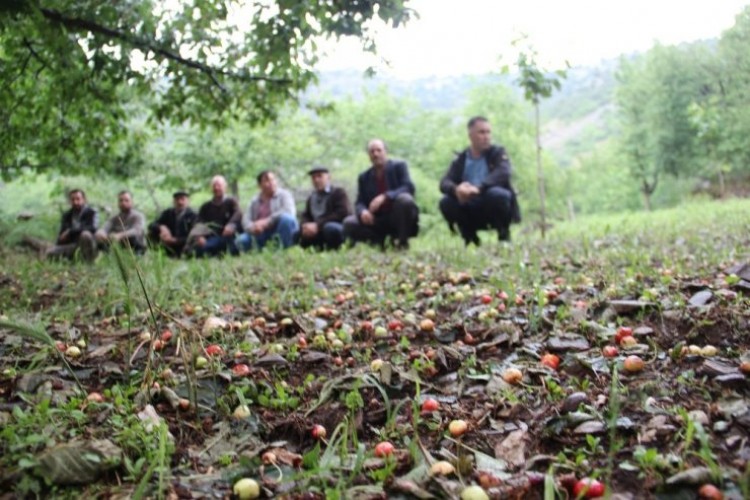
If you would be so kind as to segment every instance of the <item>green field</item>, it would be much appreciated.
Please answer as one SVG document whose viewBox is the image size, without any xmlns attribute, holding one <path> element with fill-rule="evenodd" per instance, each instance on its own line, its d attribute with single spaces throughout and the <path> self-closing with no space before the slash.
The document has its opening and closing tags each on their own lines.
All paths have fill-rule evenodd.
<svg viewBox="0 0 750 500">
<path fill-rule="evenodd" d="M 737 498 L 750 496 L 748 381 L 739 369 L 742 361 L 750 361 L 748 284 L 733 267 L 750 261 L 750 200 L 696 203 L 662 211 L 589 217 L 554 225 L 545 241 L 527 226 L 515 230 L 512 244 L 500 245 L 487 233 L 481 247 L 467 249 L 438 222 L 416 239 L 409 252 L 379 251 L 361 246 L 336 253 L 308 253 L 296 248 L 210 261 L 172 261 L 152 251 L 143 257 L 107 254 L 91 265 L 44 262 L 12 244 L 25 227 L 37 235 L 54 233 L 55 215 L 40 215 L 23 226 L 6 219 L 0 278 L 0 488 L 20 496 L 123 496 L 148 497 L 227 496 L 241 476 L 257 480 L 266 496 L 297 498 L 455 498 L 466 485 L 479 484 L 494 498 L 565 498 L 578 478 L 597 478 L 612 493 L 631 493 L 636 497 L 693 498 L 701 485 L 712 484 Z M 602 355 L 622 327 L 633 329 L 634 341 L 612 357 Z M 455 470 L 446 476 L 429 473 L 436 461 L 449 461 Z M 461 436 L 451 436 L 449 423 L 464 419 L 469 429 Z M 376 456 L 376 445 L 386 440 L 396 449 L 384 457 Z M 429 397 L 438 401 L 438 411 L 422 412 L 422 402 Z M 556 369 L 539 362 L 552 353 L 561 359 Z M 325 426 L 325 439 L 312 437 L 315 425 Z M 645 364 L 640 368 L 625 357 L 637 355 Z"/>
</svg>

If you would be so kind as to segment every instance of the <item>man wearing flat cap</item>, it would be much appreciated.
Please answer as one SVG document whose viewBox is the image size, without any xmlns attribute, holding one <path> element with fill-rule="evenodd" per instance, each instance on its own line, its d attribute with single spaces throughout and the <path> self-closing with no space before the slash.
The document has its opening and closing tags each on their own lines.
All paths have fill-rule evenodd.
<svg viewBox="0 0 750 500">
<path fill-rule="evenodd" d="M 353 212 L 346 192 L 343 188 L 331 185 L 329 169 L 322 166 L 316 166 L 309 171 L 314 191 L 307 199 L 305 209 L 301 217 L 301 227 L 298 236 L 300 246 L 304 248 L 313 247 L 320 249 L 338 249 L 344 241 L 343 230 L 343 220 Z"/>
<path fill-rule="evenodd" d="M 197 219 L 197 215 L 189 205 L 189 194 L 183 190 L 179 190 L 173 194 L 173 207 L 165 210 L 161 213 L 158 219 L 149 225 L 149 238 L 151 242 L 163 248 L 169 257 L 179 257 L 183 252 L 189 234 Z"/>
</svg>

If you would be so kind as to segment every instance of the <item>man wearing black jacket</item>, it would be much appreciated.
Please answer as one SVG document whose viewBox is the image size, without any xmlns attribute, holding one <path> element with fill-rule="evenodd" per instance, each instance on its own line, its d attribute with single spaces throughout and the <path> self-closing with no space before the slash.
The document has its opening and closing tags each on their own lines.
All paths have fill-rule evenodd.
<svg viewBox="0 0 750 500">
<path fill-rule="evenodd" d="M 440 202 L 440 209 L 451 230 L 457 225 L 466 245 L 473 243 L 479 246 L 478 230 L 488 228 L 496 230 L 500 241 L 510 241 L 510 222 L 520 222 L 520 211 L 511 182 L 511 164 L 504 147 L 491 144 L 491 128 L 487 119 L 478 115 L 469 120 L 468 125 L 470 147 L 460 153 L 452 163 L 440 183 L 440 190 L 445 195 Z"/>
<path fill-rule="evenodd" d="M 217 256 L 228 252 L 232 255 L 239 255 L 239 250 L 235 242 L 236 233 L 241 230 L 242 212 L 236 199 L 226 194 L 227 182 L 223 176 L 217 175 L 212 178 L 211 183 L 213 198 L 202 205 L 199 210 L 197 223 L 191 231 L 188 237 L 188 245 L 192 247 L 196 257 Z"/>
<path fill-rule="evenodd" d="M 178 191 L 173 194 L 173 207 L 163 211 L 157 220 L 149 225 L 149 239 L 153 242 L 162 246 L 166 251 L 167 255 L 174 257 L 179 257 L 184 249 L 188 236 L 197 219 L 197 215 L 189 205 L 189 194 L 185 191 Z"/>
<path fill-rule="evenodd" d="M 80 189 L 74 189 L 69 192 L 68 196 L 71 208 L 62 215 L 61 225 L 55 245 L 47 249 L 45 253 L 48 258 L 57 258 L 62 257 L 73 258 L 78 250 L 84 260 L 91 261 L 95 259 L 97 251 L 94 236 L 97 229 L 98 217 L 97 212 L 87 205 L 85 193 Z"/>
<path fill-rule="evenodd" d="M 403 161 L 388 159 L 386 146 L 381 139 L 373 139 L 368 144 L 367 150 L 372 166 L 358 177 L 358 191 L 355 207 L 355 214 L 344 219 L 344 236 L 353 242 L 364 241 L 384 245 L 386 237 L 392 237 L 396 248 L 408 249 L 408 239 L 418 234 L 419 211 L 414 199 L 415 188 L 410 178 L 407 164 Z"/>
<path fill-rule="evenodd" d="M 346 192 L 342 187 L 331 186 L 329 169 L 318 165 L 309 171 L 314 190 L 307 200 L 305 209 L 301 217 L 301 226 L 298 234 L 300 246 L 306 248 L 311 246 L 327 249 L 338 249 L 344 241 L 343 230 L 343 220 L 352 213 L 351 206 Z"/>
</svg>

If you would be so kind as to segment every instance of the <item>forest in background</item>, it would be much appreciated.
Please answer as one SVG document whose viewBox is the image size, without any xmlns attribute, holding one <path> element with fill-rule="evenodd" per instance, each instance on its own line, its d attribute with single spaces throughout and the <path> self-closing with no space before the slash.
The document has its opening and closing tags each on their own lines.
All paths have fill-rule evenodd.
<svg viewBox="0 0 750 500">
<path fill-rule="evenodd" d="M 369 165 L 363 148 L 368 139 L 381 136 L 388 143 L 391 155 L 409 161 L 427 229 L 437 222 L 438 181 L 455 153 L 467 145 L 465 119 L 478 113 L 491 119 L 495 139 L 508 149 L 514 166 L 515 181 L 527 222 L 537 222 L 539 202 L 536 192 L 535 139 L 531 105 L 524 100 L 513 72 L 493 75 L 400 81 L 343 72 L 320 75 L 320 83 L 304 92 L 298 104 L 283 104 L 272 121 L 251 125 L 243 114 L 214 125 L 187 119 L 177 124 L 156 121 L 152 103 L 162 95 L 133 94 L 118 120 L 125 133 L 112 138 L 106 149 L 90 147 L 86 135 L 96 136 L 93 130 L 82 130 L 72 150 L 58 144 L 54 154 L 56 136 L 27 138 L 29 123 L 3 131 L 2 175 L 7 181 L 0 206 L 4 218 L 13 217 L 19 210 L 40 211 L 50 192 L 60 207 L 66 205 L 61 193 L 73 186 L 84 186 L 97 204 L 113 206 L 115 193 L 125 187 L 134 191 L 141 206 L 149 213 L 168 203 L 170 190 L 179 186 L 193 190 L 195 203 L 208 197 L 207 179 L 216 172 L 226 175 L 244 205 L 255 190 L 254 175 L 266 168 L 277 169 L 284 184 L 303 198 L 310 188 L 305 173 L 311 165 L 322 164 L 331 167 L 335 180 L 353 193 L 357 174 Z M 541 103 L 543 160 L 552 221 L 587 214 L 672 206 L 699 196 L 743 194 L 750 167 L 750 119 L 744 111 L 750 103 L 750 8 L 737 15 L 735 26 L 713 39 L 674 46 L 656 45 L 646 53 L 626 55 L 595 67 L 570 68 L 559 92 Z M 117 91 L 125 96 L 133 90 L 124 85 Z M 37 144 L 45 153 L 31 150 Z"/>
</svg>

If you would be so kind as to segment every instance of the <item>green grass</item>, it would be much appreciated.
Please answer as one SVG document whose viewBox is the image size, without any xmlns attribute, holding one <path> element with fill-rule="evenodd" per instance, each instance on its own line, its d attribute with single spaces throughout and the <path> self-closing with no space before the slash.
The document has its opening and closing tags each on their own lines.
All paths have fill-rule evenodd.
<svg viewBox="0 0 750 500">
<path fill-rule="evenodd" d="M 179 390 L 190 385 L 185 395 L 200 404 L 201 417 L 161 408 L 177 441 L 204 448 L 215 432 L 202 423 L 208 415 L 213 423 L 227 421 L 237 404 L 249 404 L 254 420 L 231 426 L 260 424 L 259 436 L 288 415 L 296 415 L 307 424 L 338 403 L 344 419 L 330 424 L 331 442 L 321 450 L 302 446 L 310 464 L 320 457 L 321 480 L 312 466 L 302 472 L 281 466 L 285 478 L 295 477 L 314 490 L 347 497 L 347 489 L 331 487 L 330 479 L 344 476 L 347 487 L 365 479 L 381 490 L 387 478 L 405 474 L 394 462 L 368 469 L 373 441 L 387 438 L 410 453 L 409 464 L 420 464 L 417 442 L 429 449 L 437 444 L 450 418 L 472 418 L 468 408 L 454 404 L 442 419 L 419 416 L 414 403 L 419 394 L 436 392 L 428 371 L 443 364 L 426 356 L 430 349 L 443 349 L 416 327 L 428 309 L 436 309 L 438 327 L 450 332 L 454 324 L 480 335 L 522 316 L 524 336 L 539 342 L 555 331 L 585 332 L 595 348 L 606 341 L 573 322 L 574 303 L 559 304 L 553 316 L 547 315 L 549 291 L 583 297 L 594 312 L 609 298 L 647 299 L 681 308 L 686 301 L 685 282 L 714 283 L 728 265 L 749 260 L 750 200 L 733 200 L 721 203 L 704 202 L 656 212 L 589 217 L 557 224 L 544 241 L 526 226 L 516 228 L 512 245 L 499 244 L 488 231 L 480 248 L 467 248 L 439 222 L 415 239 L 409 252 L 380 251 L 363 246 L 341 252 L 313 253 L 296 248 L 215 260 L 169 260 L 154 251 L 135 259 L 125 254 L 120 268 L 114 255 L 104 255 L 92 265 L 42 261 L 9 245 L 0 246 L 4 266 L 0 274 L 0 313 L 10 320 L 43 327 L 54 340 L 72 344 L 71 331 L 93 346 L 115 341 L 117 348 L 104 358 L 75 360 L 74 368 L 99 367 L 106 359 L 121 367 L 124 376 L 115 384 L 82 377 L 86 388 L 104 392 L 109 415 L 100 422 L 102 407 L 86 405 L 81 391 L 58 404 L 37 394 L 14 400 L 0 437 L 0 469 L 31 471 L 38 452 L 74 437 L 109 437 L 124 451 L 123 491 L 146 496 L 164 496 L 168 482 L 186 474 L 185 452 L 162 432 L 148 434 L 135 416 L 142 393 L 156 382 Z M 527 380 L 522 386 L 504 388 L 484 403 L 498 409 L 516 406 L 557 405 L 574 389 L 622 398 L 597 413 L 611 423 L 620 413 L 630 415 L 647 395 L 660 395 L 652 380 L 634 386 L 632 377 L 620 376 L 612 383 L 608 371 L 598 376 L 554 374 Z M 599 438 L 540 452 L 565 457 L 555 472 L 567 468 L 618 483 L 620 461 L 640 466 L 643 477 L 661 479 L 662 470 L 633 446 L 630 436 L 611 431 Z M 58 363 L 53 347 L 28 342 L 0 344 L 3 374 L 0 387 L 12 388 L 20 376 Z M 494 375 L 504 362 L 534 365 L 523 342 L 515 352 L 503 348 L 493 357 L 478 352 L 463 356 L 455 372 L 466 388 Z M 726 465 L 712 448 L 709 428 L 682 449 L 681 464 L 703 464 L 715 470 Z M 182 344 L 180 356 L 155 351 L 145 357 L 133 356 L 143 330 L 155 337 L 170 327 Z M 290 365 L 265 368 L 250 378 L 226 380 L 232 366 L 246 359 L 249 365 L 276 351 Z M 365 340 L 359 326 L 364 319 L 384 327 L 394 318 L 403 321 L 405 334 L 393 342 Z M 342 359 L 342 367 L 312 365 L 300 373 L 297 362 L 305 352 L 296 342 L 303 332 L 310 347 Z M 226 452 L 219 461 L 227 477 L 258 474 L 260 459 Z M 479 319 L 475 312 L 480 294 L 507 291 L 508 313 Z M 376 356 L 390 362 L 406 394 L 363 374 Z M 210 343 L 220 344 L 227 354 L 196 375 L 192 360 Z M 387 417 L 384 423 L 358 433 L 354 421 L 374 403 Z M 231 330 L 198 335 L 205 318 L 216 315 L 234 322 Z M 678 385 L 680 390 L 706 398 L 717 395 L 704 379 Z M 24 473 L 16 493 L 51 492 L 42 481 Z M 667 346 L 650 345 L 650 362 L 665 359 L 679 369 L 679 352 L 671 362 Z M 637 324 L 643 317 L 606 319 L 597 328 L 608 330 L 622 322 Z M 737 338 L 734 346 L 723 347 L 727 357 L 736 361 L 747 339 Z M 482 449 L 485 443 L 477 439 L 455 449 L 460 455 Z M 256 347 L 244 335 L 249 327 L 257 331 L 262 343 Z M 119 489 L 108 482 L 90 488 L 94 494 Z M 331 388 L 331 397 L 316 407 L 323 386 Z M 356 385 L 346 378 L 336 386 L 337 376 L 359 374 Z M 72 496 L 81 491 L 55 487 L 52 492 Z M 177 372 L 179 383 L 162 374 L 167 367 Z M 293 318 L 292 326 L 280 327 L 283 318 Z M 459 354 L 467 346 L 451 347 Z M 153 317 L 142 287 L 153 307 Z M 147 341 L 140 354 L 149 352 Z"/>
</svg>

